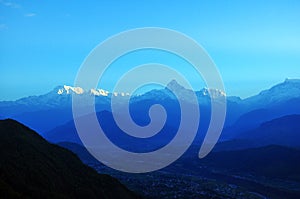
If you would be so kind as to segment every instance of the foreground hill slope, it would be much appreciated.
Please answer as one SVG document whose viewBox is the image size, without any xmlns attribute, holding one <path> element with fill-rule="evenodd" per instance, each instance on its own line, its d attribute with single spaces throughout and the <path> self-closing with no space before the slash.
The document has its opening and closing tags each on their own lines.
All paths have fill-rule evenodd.
<svg viewBox="0 0 300 199">
<path fill-rule="evenodd" d="M 115 179 L 107 175 L 100 175 L 94 170 L 82 163 L 75 154 L 63 148 L 49 143 L 36 133 L 27 127 L 11 119 L 0 120 L 0 196 L 4 198 L 102 198 L 100 199 L 120 198 L 125 199 L 136 198 L 138 197 Z"/>
</svg>

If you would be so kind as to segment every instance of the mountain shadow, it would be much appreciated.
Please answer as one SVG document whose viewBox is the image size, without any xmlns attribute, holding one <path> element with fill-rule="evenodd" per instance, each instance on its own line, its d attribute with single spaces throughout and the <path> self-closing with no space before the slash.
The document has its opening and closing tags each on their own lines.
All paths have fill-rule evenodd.
<svg viewBox="0 0 300 199">
<path fill-rule="evenodd" d="M 92 198 L 111 199 L 120 198 L 125 199 L 140 198 L 124 186 L 117 180 L 107 175 L 101 175 L 91 168 L 83 164 L 76 155 L 68 150 L 53 144 L 50 144 L 35 132 L 27 127 L 11 119 L 0 120 L 0 194 L 1 198 Z"/>
</svg>

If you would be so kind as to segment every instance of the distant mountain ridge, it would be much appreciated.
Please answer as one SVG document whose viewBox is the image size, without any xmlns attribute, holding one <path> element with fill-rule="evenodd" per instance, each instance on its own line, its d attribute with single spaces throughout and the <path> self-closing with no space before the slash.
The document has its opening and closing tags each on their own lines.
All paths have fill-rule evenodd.
<svg viewBox="0 0 300 199">
<path fill-rule="evenodd" d="M 80 87 L 74 87 L 66 85 L 65 84 L 62 88 L 58 87 L 57 93 L 58 95 L 69 94 L 76 94 L 78 95 L 89 94 L 93 96 L 110 96 L 112 95 L 117 96 L 121 96 L 126 97 L 124 96 L 129 96 L 131 95 L 127 92 L 114 92 L 112 93 L 106 90 L 102 89 L 84 89 Z"/>
<path fill-rule="evenodd" d="M 63 86 L 56 87 L 57 93 L 58 95 L 71 94 L 82 95 L 87 94 L 93 96 L 120 96 L 120 97 L 131 96 L 131 94 L 127 92 L 110 92 L 106 90 L 99 88 L 85 89 L 81 87 L 76 87 L 65 85 Z M 166 87 L 170 90 L 174 90 L 183 92 L 182 95 L 189 95 L 196 91 L 194 91 L 187 89 L 181 85 L 175 80 L 172 80 L 172 81 L 168 83 Z M 201 90 L 196 92 L 200 93 L 205 96 L 209 95 L 213 98 L 216 98 L 222 96 L 226 96 L 225 92 L 217 89 L 209 88 L 204 88 Z M 152 92 L 150 91 L 149 91 L 145 93 Z M 139 94 L 142 95 L 144 94 Z"/>
<path fill-rule="evenodd" d="M 89 89 L 85 90 L 69 86 L 58 86 L 50 92 L 43 95 L 26 97 L 15 101 L 4 101 L 0 102 L 0 112 L 1 118 L 13 118 L 20 121 L 41 133 L 48 131 L 71 120 L 72 120 L 72 94 L 80 95 L 84 106 L 85 99 L 88 97 L 95 97 L 95 108 L 97 112 L 105 111 L 111 111 L 110 101 L 113 94 L 101 89 Z M 296 114 L 300 113 L 300 98 L 300 80 L 296 79 L 287 79 L 282 83 L 278 84 L 269 89 L 249 98 L 243 99 L 233 96 L 228 96 L 222 91 L 214 89 L 205 88 L 199 91 L 195 91 L 199 104 L 200 110 L 210 110 L 210 102 L 226 96 L 227 106 L 227 113 L 225 127 L 231 126 L 238 121 L 241 116 L 250 112 L 260 109 L 264 109 L 272 114 L 275 110 L 275 118 L 287 114 Z M 152 90 L 143 94 L 129 96 L 125 93 L 118 93 L 116 97 L 120 102 L 121 106 L 124 99 L 130 98 L 130 106 L 134 107 L 137 105 L 141 107 L 145 103 L 153 102 L 158 103 L 163 102 L 163 104 L 172 104 L 177 100 L 171 90 L 175 90 L 183 100 L 189 102 L 190 97 L 194 91 L 185 88 L 174 80 L 170 82 L 166 88 Z M 205 111 L 208 113 L 202 114 L 202 118 L 209 120 L 210 115 L 209 111 Z M 262 118 L 261 122 L 267 121 Z M 266 119 L 273 119 L 271 116 Z"/>
<path fill-rule="evenodd" d="M 287 146 L 300 147 L 300 115 L 289 115 L 274 119 L 270 121 L 262 123 L 258 128 L 251 130 L 247 132 L 241 133 L 237 136 L 237 138 L 242 139 L 255 140 L 256 144 L 262 144 L 266 145 L 270 144 L 274 144 Z"/>
<path fill-rule="evenodd" d="M 296 115 L 288 115 L 284 116 L 261 123 L 258 127 L 247 130 L 237 130 L 230 139 L 228 139 L 225 141 L 221 142 L 216 146 L 215 150 L 219 151 L 220 150 L 235 150 L 240 149 L 261 147 L 271 145 L 278 145 L 287 147 L 300 148 L 300 114 Z"/>
<path fill-rule="evenodd" d="M 71 94 L 81 95 L 86 94 L 92 96 L 100 97 L 98 102 L 108 103 L 110 101 L 104 99 L 112 95 L 123 97 L 128 97 L 131 95 L 125 92 L 111 93 L 102 89 L 88 89 L 86 90 L 80 87 L 74 87 L 65 85 L 56 87 L 51 91 L 43 95 L 26 97 L 13 101 L 0 101 L 0 113 L 13 115 L 16 113 L 11 109 L 18 108 L 18 113 L 22 112 L 53 108 L 62 107 L 70 105 L 71 99 Z M 299 97 L 300 99 L 300 79 L 287 79 L 282 83 L 278 84 L 267 90 L 265 90 L 254 96 L 244 99 L 234 96 L 227 96 L 227 100 L 228 100 L 234 103 L 241 103 L 242 105 L 263 106 L 273 103 L 278 103 L 283 100 L 287 100 Z M 173 80 L 166 86 L 170 89 L 155 89 L 137 96 L 133 96 L 136 100 L 145 98 L 146 97 L 157 97 L 157 95 L 165 95 L 170 97 L 170 90 L 176 90 L 183 95 L 190 95 L 191 92 L 195 92 L 197 96 L 201 98 L 206 96 L 214 98 L 217 98 L 221 96 L 226 96 L 226 92 L 211 88 L 204 88 L 199 91 L 193 91 L 185 88 Z"/>
<path fill-rule="evenodd" d="M 289 100 L 293 98 L 300 98 L 300 79 L 286 79 L 284 82 L 276 85 L 267 90 L 262 91 L 257 95 L 244 99 L 244 104 L 251 105 L 255 104 L 259 107 L 274 105 L 275 104 L 280 103 L 284 100 Z"/>
<path fill-rule="evenodd" d="M 80 87 L 74 87 L 65 85 L 56 87 L 51 91 L 47 93 L 42 95 L 25 97 L 14 101 L 0 101 L 0 115 L 2 112 L 4 116 L 9 117 L 26 112 L 31 112 L 56 108 L 61 108 L 70 107 L 72 99 L 72 94 L 81 95 L 84 101 L 84 97 L 95 97 L 96 104 L 101 104 L 109 105 L 110 101 L 110 97 L 113 95 L 117 97 L 121 100 L 125 97 L 131 97 L 134 99 L 131 101 L 137 101 L 142 100 L 146 98 L 156 97 L 161 98 L 171 98 L 175 96 L 171 94 L 170 89 L 178 89 L 179 93 L 183 94 L 180 96 L 189 95 L 193 91 L 186 89 L 173 80 L 168 85 L 166 88 L 171 88 L 169 89 L 159 89 L 157 93 L 155 89 L 140 95 L 136 95 L 130 96 L 130 94 L 126 92 L 115 92 L 111 93 L 105 90 L 101 89 L 84 89 Z M 200 91 L 196 91 L 197 96 L 207 96 L 212 95 L 212 97 L 216 98 L 219 96 L 225 96 L 225 93 L 223 91 L 219 91 L 215 89 L 209 89 L 205 88 Z M 188 100 L 189 96 L 187 96 Z"/>
</svg>

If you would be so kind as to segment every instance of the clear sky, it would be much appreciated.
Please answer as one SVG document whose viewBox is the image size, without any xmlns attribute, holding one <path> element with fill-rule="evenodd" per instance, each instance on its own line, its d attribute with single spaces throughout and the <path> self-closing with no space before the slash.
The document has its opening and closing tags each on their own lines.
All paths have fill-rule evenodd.
<svg viewBox="0 0 300 199">
<path fill-rule="evenodd" d="M 225 83 L 226 91 L 229 95 L 237 95 L 244 97 L 256 94 L 262 89 L 266 89 L 277 83 L 282 82 L 286 78 L 300 78 L 300 1 L 295 0 L 269 1 L 254 0 L 248 1 L 216 1 L 212 0 L 202 1 L 170 1 L 154 0 L 150 1 L 106 0 L 99 1 L 33 0 L 0 0 L 0 100 L 10 100 L 26 96 L 46 93 L 58 85 L 68 84 L 72 85 L 78 69 L 85 58 L 94 47 L 107 38 L 122 31 L 134 28 L 149 27 L 162 27 L 177 30 L 193 38 L 205 48 L 217 65 Z"/>
</svg>

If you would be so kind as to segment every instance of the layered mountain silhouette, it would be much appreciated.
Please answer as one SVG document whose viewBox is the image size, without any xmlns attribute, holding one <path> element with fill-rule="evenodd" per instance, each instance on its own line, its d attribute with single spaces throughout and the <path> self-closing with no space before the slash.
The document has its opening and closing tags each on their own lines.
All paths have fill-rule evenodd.
<svg viewBox="0 0 300 199">
<path fill-rule="evenodd" d="M 91 168 L 83 164 L 75 154 L 54 144 L 50 144 L 34 131 L 14 120 L 8 119 L 0 121 L 0 192 L 1 198 L 96 198 L 111 199 L 120 198 L 124 199 L 139 198 L 133 193 L 115 179 L 107 175 L 101 175 Z"/>
<path fill-rule="evenodd" d="M 130 151 L 139 152 L 145 152 L 154 150 L 163 146 L 167 144 L 175 135 L 178 127 L 177 128 L 172 126 L 172 123 L 179 123 L 179 118 L 173 117 L 169 117 L 166 123 L 161 132 L 150 138 L 146 139 L 141 139 L 130 136 L 121 130 L 115 122 L 112 113 L 108 111 L 104 111 L 97 113 L 98 120 L 103 130 L 106 134 L 109 139 L 118 146 Z M 79 137 L 73 120 L 63 125 L 59 126 L 52 130 L 44 134 L 44 138 L 53 143 L 67 142 L 71 142 L 83 145 Z M 143 114 L 143 116 L 139 115 L 135 115 L 137 123 L 144 125 L 150 122 L 149 117 L 142 117 L 147 114 Z M 140 109 L 134 112 L 137 113 L 143 111 Z M 144 106 L 148 106 L 145 103 Z"/>
<path fill-rule="evenodd" d="M 300 145 L 299 141 L 300 139 L 300 115 L 287 115 L 289 116 L 284 116 L 264 123 L 262 124 L 257 128 L 253 129 L 253 130 L 241 133 L 235 138 L 239 139 L 243 139 L 250 140 L 254 142 L 259 145 L 260 144 L 268 145 L 269 144 L 275 144 L 279 145 L 288 146 L 299 147 Z"/>
<path fill-rule="evenodd" d="M 300 115 L 289 115 L 278 118 L 259 124 L 258 127 L 245 130 L 236 130 L 230 139 L 222 141 L 217 145 L 215 150 L 230 150 L 252 148 L 270 145 L 274 144 L 283 146 L 300 148 Z M 159 134 L 149 139 L 138 140 L 128 136 L 120 129 L 118 127 L 115 123 L 111 112 L 105 111 L 97 114 L 100 124 L 107 135 L 114 143 L 128 150 L 144 152 L 154 150 L 167 144 L 170 139 L 172 139 L 177 130 L 178 129 L 170 124 L 176 120 L 174 118 L 167 121 L 167 124 Z M 54 143 L 65 142 L 71 142 L 83 145 L 82 144 L 76 130 L 74 121 L 70 121 L 64 125 L 62 125 L 50 131 L 44 135 L 46 139 Z M 202 133 L 206 130 L 200 127 L 199 132 L 193 144 L 199 145 L 203 139 Z M 178 122 L 179 118 L 177 118 Z"/>
<path fill-rule="evenodd" d="M 275 105 L 270 106 L 262 108 L 256 109 L 241 115 L 233 124 L 226 127 L 225 128 L 222 134 L 221 140 L 222 139 L 226 140 L 234 138 L 235 136 L 241 132 L 246 131 L 259 127 L 262 123 L 278 118 L 282 117 L 287 115 L 300 114 L 300 98 L 295 98 L 287 100 L 283 100 Z"/>
<path fill-rule="evenodd" d="M 110 104 L 112 93 L 108 93 L 100 89 L 83 90 L 71 87 L 58 87 L 44 95 L 28 97 L 13 101 L 0 102 L 0 112 L 1 118 L 11 117 L 38 131 L 38 135 L 28 128 L 12 120 L 5 120 L 0 122 L 1 138 L 0 182 L 1 196 L 21 197 L 26 196 L 30 198 L 52 197 L 57 198 L 81 198 L 81 196 L 105 198 L 133 198 L 137 197 L 116 180 L 106 175 L 100 175 L 88 167 L 83 165 L 74 154 L 46 141 L 58 144 L 73 151 L 87 164 L 93 161 L 92 167 L 99 170 L 106 167 L 95 160 L 82 145 L 75 127 L 72 114 L 72 95 L 80 95 L 83 102 L 90 97 L 95 98 L 95 109 L 99 122 L 109 139 L 118 146 L 126 150 L 139 153 L 152 151 L 168 144 L 176 134 L 180 121 L 180 105 L 171 90 L 175 89 L 186 103 L 190 103 L 189 98 L 194 91 L 187 89 L 180 85 L 176 81 L 172 81 L 167 88 L 153 90 L 141 95 L 131 96 L 129 106 L 130 114 L 134 122 L 141 126 L 145 126 L 150 123 L 149 110 L 152 105 L 157 104 L 164 106 L 168 116 L 166 123 L 162 131 L 150 138 L 142 139 L 129 136 L 120 129 L 114 120 Z M 234 96 L 227 96 L 227 113 L 225 126 L 220 139 L 213 152 L 203 160 L 196 158 L 210 121 L 210 102 L 226 96 L 224 92 L 209 88 L 195 91 L 199 104 L 201 114 L 198 133 L 194 142 L 182 158 L 170 166 L 170 176 L 179 175 L 182 180 L 194 173 L 193 178 L 204 176 L 214 179 L 244 186 L 248 191 L 255 191 L 271 198 L 281 198 L 285 196 L 292 198 L 299 198 L 299 183 L 300 116 L 300 80 L 287 79 L 283 82 L 254 96 L 244 99 Z M 118 178 L 131 188 L 140 187 L 138 176 L 136 183 L 131 177 L 119 177 L 117 173 Z M 124 105 L 122 99 L 130 97 L 121 93 L 118 97 L 120 107 Z M 149 193 L 154 190 L 149 187 L 142 187 L 139 191 L 146 189 Z M 174 181 L 166 183 L 162 186 L 174 186 Z M 123 111 L 117 111 L 113 113 L 123 117 Z M 219 187 L 217 193 L 227 191 Z M 243 177 L 237 180 L 236 174 Z"/>
<path fill-rule="evenodd" d="M 71 87 L 64 87 L 60 86 L 55 88 L 54 90 L 44 95 L 27 97 L 14 101 L 10 101 L 0 102 L 0 114 L 3 118 L 7 117 L 11 117 L 27 125 L 38 132 L 52 142 L 71 142 L 80 143 L 72 118 L 72 111 L 71 107 L 72 99 L 72 95 L 81 95 L 83 102 L 86 97 L 95 97 L 95 107 L 99 120 L 102 120 L 112 139 L 118 142 L 118 134 L 122 133 L 116 125 L 111 115 L 110 100 L 111 94 L 107 96 L 103 95 L 96 95 L 95 92 L 77 92 L 78 89 Z M 283 82 L 252 97 L 244 99 L 237 97 L 227 97 L 227 113 L 225 126 L 220 139 L 222 141 L 230 141 L 238 139 L 240 143 L 245 143 L 237 135 L 260 127 L 261 124 L 287 115 L 300 114 L 300 80 L 294 79 L 287 79 Z M 163 136 L 161 135 L 153 139 L 159 143 L 154 147 L 158 147 L 167 143 L 167 139 L 172 138 L 174 132 L 178 127 L 180 120 L 180 106 L 171 90 L 176 90 L 188 104 L 189 97 L 193 91 L 185 88 L 173 80 L 168 84 L 167 88 L 152 90 L 142 95 L 135 96 L 131 96 L 130 105 L 130 112 L 133 119 L 138 125 L 147 125 L 150 121 L 148 114 L 149 108 L 154 104 L 158 103 L 163 105 L 166 109 L 168 116 L 168 121 L 164 130 L 168 135 Z M 226 95 L 223 92 L 212 89 L 203 89 L 199 91 L 195 91 L 199 103 L 201 118 L 196 142 L 200 143 L 204 136 L 210 121 L 210 99 L 216 100 L 220 97 Z M 133 144 L 134 139 L 126 138 L 129 144 Z M 119 95 L 120 103 L 125 96 Z M 96 91 L 101 93 L 102 91 L 98 89 Z M 142 145 L 147 145 L 146 141 Z"/>
<path fill-rule="evenodd" d="M 233 150 L 259 147 L 271 145 L 278 145 L 287 147 L 300 148 L 300 115 L 287 115 L 285 116 L 261 123 L 258 127 L 248 130 L 240 131 L 236 131 L 233 137 L 232 137 L 226 141 L 222 141 L 216 146 L 215 150 L 219 151 L 220 150 Z"/>
</svg>

